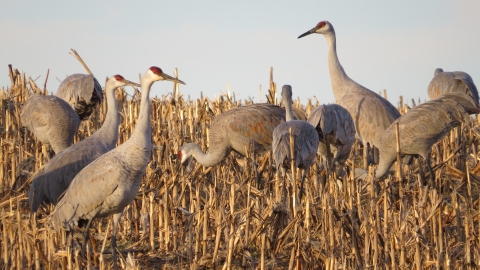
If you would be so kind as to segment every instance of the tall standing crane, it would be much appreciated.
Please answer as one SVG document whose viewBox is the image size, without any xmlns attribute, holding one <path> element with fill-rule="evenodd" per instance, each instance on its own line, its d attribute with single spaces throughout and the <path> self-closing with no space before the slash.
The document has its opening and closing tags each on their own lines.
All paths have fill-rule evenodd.
<svg viewBox="0 0 480 270">
<path fill-rule="evenodd" d="M 130 138 L 123 144 L 101 156 L 87 166 L 74 178 L 66 192 L 57 205 L 52 220 L 55 228 L 64 227 L 67 231 L 71 230 L 81 222 L 86 222 L 85 231 L 87 235 L 92 220 L 113 215 L 113 233 L 111 244 L 115 269 L 118 269 L 116 257 L 116 234 L 119 221 L 123 213 L 124 207 L 131 203 L 137 194 L 151 154 L 151 141 L 150 104 L 149 95 L 152 84 L 156 81 L 168 80 L 181 84 L 185 83 L 164 73 L 159 67 L 151 66 L 143 76 L 141 82 L 141 97 L 139 113 L 136 127 Z"/>
<path fill-rule="evenodd" d="M 378 147 L 382 134 L 400 115 L 397 109 L 388 101 L 376 93 L 364 87 L 348 77 L 338 59 L 336 47 L 336 37 L 334 29 L 331 23 L 327 21 L 321 21 L 313 28 L 298 37 L 299 38 L 315 33 L 324 35 L 327 41 L 328 47 L 328 62 L 333 92 L 336 102 L 345 108 L 351 115 L 354 122 L 357 136 L 365 146 L 369 143 L 371 147 L 375 146 Z"/>
<path fill-rule="evenodd" d="M 93 134 L 87 138 L 67 148 L 53 157 L 43 168 L 34 175 L 33 180 L 30 186 L 29 202 L 31 211 L 36 212 L 42 202 L 46 202 L 56 204 L 60 196 L 68 187 L 70 183 L 74 178 L 82 169 L 100 156 L 114 148 L 118 140 L 118 129 L 120 122 L 120 118 L 117 103 L 115 99 L 115 91 L 118 87 L 130 85 L 135 86 L 140 86 L 130 81 L 126 80 L 120 75 L 114 75 L 106 83 L 105 89 L 107 101 L 107 114 L 103 125 Z"/>
</svg>

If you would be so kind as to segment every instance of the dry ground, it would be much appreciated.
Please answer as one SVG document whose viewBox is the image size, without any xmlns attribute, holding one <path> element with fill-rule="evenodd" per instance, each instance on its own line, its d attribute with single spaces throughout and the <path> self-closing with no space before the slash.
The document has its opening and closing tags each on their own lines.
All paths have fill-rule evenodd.
<svg viewBox="0 0 480 270">
<path fill-rule="evenodd" d="M 416 165 L 402 165 L 402 175 L 391 176 L 384 182 L 374 180 L 371 176 L 363 180 L 355 180 L 351 172 L 339 186 L 333 179 L 326 179 L 319 165 L 314 165 L 307 182 L 306 195 L 301 204 L 294 207 L 292 198 L 295 188 L 289 175 L 287 201 L 281 204 L 280 181 L 275 175 L 269 155 L 243 158 L 232 153 L 222 164 L 208 169 L 198 166 L 188 174 L 176 159 L 176 149 L 185 142 L 195 142 L 208 149 L 208 126 L 212 119 L 221 112 L 252 102 L 246 100 L 238 101 L 225 95 L 215 100 L 204 98 L 189 101 L 180 96 L 170 96 L 152 99 L 152 139 L 155 145 L 143 184 L 134 202 L 126 208 L 120 223 L 118 235 L 121 269 L 221 269 L 225 268 L 270 269 L 300 268 L 305 269 L 361 269 L 365 268 L 396 269 L 473 269 L 480 266 L 479 186 L 478 137 L 472 123 L 463 127 L 458 146 L 455 132 L 433 148 L 432 155 L 437 177 L 436 185 L 430 188 L 422 185 L 423 180 Z M 30 132 L 21 127 L 19 114 L 28 92 L 41 90 L 23 74 L 12 69 L 12 88 L 0 91 L 1 110 L 0 115 L 0 267 L 4 269 L 67 269 L 108 269 L 112 267 L 110 244 L 111 219 L 99 220 L 93 224 L 86 258 L 81 258 L 76 247 L 71 256 L 64 244 L 64 234 L 51 229 L 49 214 L 53 208 L 42 207 L 36 219 L 28 211 L 28 189 L 33 174 L 47 162 L 48 148 L 40 144 Z M 131 97 L 119 92 L 122 121 L 120 128 L 119 144 L 127 140 L 134 129 L 139 105 L 138 93 Z M 81 128 L 76 137 L 77 142 L 88 136 L 101 126 L 106 110 L 105 102 Z M 353 153 L 346 170 L 352 172 L 352 163 L 363 164 L 360 156 Z M 309 112 L 313 104 L 302 105 L 297 100 L 295 105 Z M 276 85 L 271 82 L 270 100 Z"/>
</svg>

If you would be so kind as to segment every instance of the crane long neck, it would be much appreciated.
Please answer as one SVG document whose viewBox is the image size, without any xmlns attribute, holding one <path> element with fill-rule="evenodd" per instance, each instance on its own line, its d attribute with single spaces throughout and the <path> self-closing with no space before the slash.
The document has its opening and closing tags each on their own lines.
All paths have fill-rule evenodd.
<svg viewBox="0 0 480 270">
<path fill-rule="evenodd" d="M 376 179 L 381 178 L 386 175 L 395 161 L 395 157 L 394 155 L 390 155 L 386 153 L 385 152 L 380 160 L 380 161 L 375 173 Z"/>
<path fill-rule="evenodd" d="M 230 148 L 220 144 L 210 144 L 210 148 L 207 153 L 204 153 L 198 145 L 194 143 L 190 143 L 191 147 L 190 154 L 195 160 L 203 166 L 208 167 L 214 166 L 224 160 L 227 156 L 231 150 Z"/>
<path fill-rule="evenodd" d="M 331 80 L 332 84 L 332 88 L 336 102 L 340 102 L 339 101 L 347 91 L 346 90 L 345 83 L 351 80 L 347 75 L 339 61 L 337 54 L 336 47 L 336 36 L 334 30 L 325 35 L 327 41 L 328 47 L 328 62 Z"/>
<path fill-rule="evenodd" d="M 130 147 L 131 155 L 138 154 L 143 158 L 149 158 L 150 156 L 152 146 L 151 143 L 151 135 L 150 112 L 150 104 L 149 95 L 153 81 L 147 77 L 143 76 L 141 84 L 141 92 L 140 107 L 136 125 L 133 133 L 129 140 L 125 144 Z"/>
<path fill-rule="evenodd" d="M 115 91 L 116 87 L 107 84 L 105 91 L 107 102 L 107 112 L 105 120 L 103 124 L 99 130 L 94 134 L 98 134 L 112 149 L 116 145 L 118 138 L 118 128 L 120 123 L 120 119 L 118 109 L 118 107 L 115 96 Z"/>
<path fill-rule="evenodd" d="M 285 97 L 287 98 L 284 98 L 285 107 L 286 115 L 286 121 L 290 121 L 294 120 L 294 116 L 293 111 L 291 98 Z"/>
</svg>

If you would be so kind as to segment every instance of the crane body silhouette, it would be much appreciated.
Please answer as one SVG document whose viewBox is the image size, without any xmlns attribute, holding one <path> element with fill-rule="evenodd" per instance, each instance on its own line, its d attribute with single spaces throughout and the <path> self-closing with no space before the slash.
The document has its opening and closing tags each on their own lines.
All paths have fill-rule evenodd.
<svg viewBox="0 0 480 270">
<path fill-rule="evenodd" d="M 96 106 L 103 101 L 102 88 L 95 77 L 91 74 L 78 74 L 72 74 L 62 81 L 57 91 L 57 96 L 64 100 L 72 106 L 79 116 L 81 120 L 86 120 L 92 113 Z"/>
<path fill-rule="evenodd" d="M 327 41 L 328 47 L 328 64 L 330 72 L 333 93 L 337 104 L 341 105 L 350 113 L 355 125 L 356 133 L 358 137 L 365 146 L 368 142 L 372 146 L 378 147 L 382 134 L 400 115 L 397 109 L 388 101 L 376 93 L 364 87 L 348 77 L 345 71 L 339 61 L 336 49 L 336 36 L 332 24 L 327 21 L 321 21 L 313 28 L 298 37 L 299 38 L 315 33 L 324 35 Z"/>
<path fill-rule="evenodd" d="M 109 151 L 115 147 L 118 140 L 118 129 L 120 122 L 120 118 L 117 103 L 115 99 L 115 89 L 121 86 L 131 85 L 138 86 L 136 83 L 126 80 L 120 75 L 114 75 L 107 81 L 105 89 L 107 101 L 107 114 L 104 122 L 100 129 L 90 136 L 74 145 L 70 146 L 54 156 L 43 168 L 34 175 L 33 180 L 30 186 L 29 202 L 31 211 L 35 213 L 42 202 L 56 204 L 60 196 L 68 187 L 76 175 L 86 166 L 103 154 Z"/>
<path fill-rule="evenodd" d="M 26 127 L 36 136 L 38 140 L 44 144 L 50 144 L 56 155 L 61 151 L 72 145 L 74 141 L 74 137 L 78 129 L 80 122 L 80 118 L 70 105 L 66 102 L 58 97 L 49 95 L 45 96 L 36 94 L 32 94 L 27 100 L 22 109 L 20 114 L 22 125 Z"/>
<path fill-rule="evenodd" d="M 286 122 L 282 123 L 275 128 L 273 132 L 273 140 L 272 144 L 273 152 L 273 156 L 277 170 L 281 170 L 284 181 L 284 187 L 286 187 L 285 176 L 287 169 L 291 168 L 292 161 L 293 159 L 295 167 L 302 169 L 301 170 L 301 180 L 300 201 L 302 197 L 303 184 L 305 176 L 309 171 L 310 166 L 314 163 L 319 142 L 319 136 L 314 126 L 307 122 L 302 120 L 294 120 L 292 107 L 291 103 L 292 99 L 292 89 L 290 85 L 284 85 L 282 88 L 282 98 L 285 106 L 286 116 Z M 290 147 L 291 144 L 290 137 L 292 133 L 294 146 L 293 156 L 292 158 Z M 292 179 L 294 185 L 296 184 L 294 179 Z"/>
<path fill-rule="evenodd" d="M 349 112 L 341 106 L 337 104 L 329 104 L 315 107 L 310 114 L 307 121 L 314 126 L 318 133 L 319 137 L 319 152 L 327 161 L 327 172 L 336 172 L 337 177 L 341 176 L 341 173 L 344 165 L 350 154 L 351 149 L 355 139 L 355 129 L 353 120 Z M 332 158 L 332 149 L 335 154 Z"/>
<path fill-rule="evenodd" d="M 189 143 L 180 147 L 178 151 L 178 156 L 184 164 L 191 156 L 199 163 L 204 166 L 209 167 L 216 165 L 225 159 L 232 150 L 246 157 L 246 151 L 253 150 L 257 153 L 263 153 L 272 149 L 272 138 L 273 130 L 280 124 L 285 121 L 285 109 L 272 104 L 264 103 L 262 104 L 254 104 L 235 108 L 225 112 L 215 117 L 210 126 L 209 133 L 209 148 L 207 153 L 204 153 L 200 147 L 194 143 Z M 301 114 L 297 112 L 294 117 L 301 118 Z"/>
<path fill-rule="evenodd" d="M 401 154 L 406 155 L 420 155 L 426 162 L 433 181 L 435 175 L 432 168 L 430 158 L 431 149 L 434 144 L 443 138 L 454 128 L 460 126 L 462 122 L 467 122 L 470 120 L 466 107 L 453 99 L 449 98 L 451 93 L 447 93 L 427 102 L 417 106 L 400 117 L 384 132 L 379 146 L 380 156 L 380 161 L 376 170 L 376 177 L 381 178 L 387 173 L 395 161 L 397 153 L 396 148 L 396 136 L 395 127 L 397 122 L 399 125 L 399 136 Z M 470 106 L 475 106 L 474 102 L 470 99 Z"/>
<path fill-rule="evenodd" d="M 476 87 L 470 75 L 464 72 L 459 71 L 449 72 L 445 72 L 440 68 L 435 69 L 435 75 L 429 84 L 428 89 L 428 93 L 430 100 L 435 99 L 441 95 L 447 93 L 463 93 L 471 97 L 478 108 L 479 100 L 479 95 Z M 469 113 L 477 113 L 475 112 L 471 112 L 469 109 Z"/>
<path fill-rule="evenodd" d="M 87 235 L 92 220 L 113 215 L 113 232 L 111 244 L 115 269 L 118 269 L 116 257 L 116 234 L 119 220 L 122 215 L 124 207 L 131 203 L 139 191 L 142 178 L 145 173 L 146 167 L 150 159 L 152 145 L 151 140 L 150 107 L 149 93 L 152 85 L 155 81 L 168 80 L 183 84 L 183 82 L 164 73 L 160 68 L 153 66 L 142 76 L 140 109 L 135 130 L 129 139 L 123 144 L 101 156 L 87 166 L 75 177 L 67 190 L 60 200 L 56 207 L 52 220 L 55 228 L 63 227 L 68 231 L 72 230 L 74 226 L 86 222 L 85 230 Z"/>
</svg>

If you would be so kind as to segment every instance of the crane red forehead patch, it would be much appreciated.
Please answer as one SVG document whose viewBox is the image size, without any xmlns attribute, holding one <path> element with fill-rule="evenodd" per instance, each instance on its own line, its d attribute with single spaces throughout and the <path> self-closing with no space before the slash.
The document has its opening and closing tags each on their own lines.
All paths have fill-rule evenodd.
<svg viewBox="0 0 480 270">
<path fill-rule="evenodd" d="M 150 69 L 154 74 L 161 75 L 163 74 L 163 72 L 159 67 L 153 66 L 151 67 L 150 68 Z"/>
<path fill-rule="evenodd" d="M 177 154 L 177 158 L 180 159 L 182 158 L 182 152 L 179 150 Z"/>
<path fill-rule="evenodd" d="M 326 24 L 326 22 L 324 21 L 322 21 L 318 23 L 316 27 L 319 28 L 321 28 L 325 26 Z"/>
<path fill-rule="evenodd" d="M 126 79 L 122 78 L 124 77 L 120 75 L 116 75 L 114 76 L 117 81 L 123 81 Z"/>
</svg>

